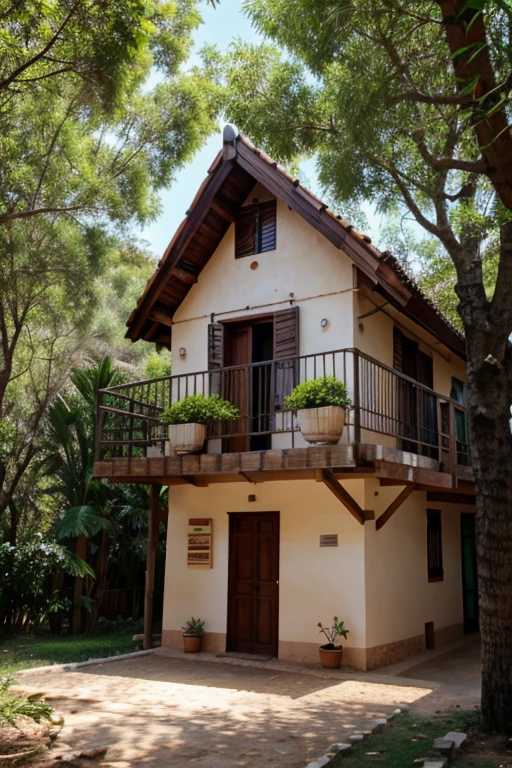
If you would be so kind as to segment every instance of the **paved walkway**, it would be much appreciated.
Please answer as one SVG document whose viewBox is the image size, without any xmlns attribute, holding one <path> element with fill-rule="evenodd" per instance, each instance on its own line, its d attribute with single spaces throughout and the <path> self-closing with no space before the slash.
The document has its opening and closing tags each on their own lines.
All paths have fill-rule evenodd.
<svg viewBox="0 0 512 768">
<path fill-rule="evenodd" d="M 219 658 L 200 653 L 199 658 L 164 652 L 157 654 L 84 667 L 72 671 L 52 670 L 21 675 L 18 682 L 26 690 L 44 692 L 50 702 L 66 719 L 60 740 L 80 750 L 109 745 L 106 761 L 116 768 L 139 766 L 158 768 L 165 766 L 209 768 L 261 767 L 298 768 L 325 752 L 331 743 L 347 738 L 350 733 L 363 729 L 369 718 L 390 714 L 400 702 L 428 711 L 468 704 L 449 696 L 448 686 L 401 677 L 342 671 L 329 672 L 276 662 L 256 662 Z"/>
</svg>

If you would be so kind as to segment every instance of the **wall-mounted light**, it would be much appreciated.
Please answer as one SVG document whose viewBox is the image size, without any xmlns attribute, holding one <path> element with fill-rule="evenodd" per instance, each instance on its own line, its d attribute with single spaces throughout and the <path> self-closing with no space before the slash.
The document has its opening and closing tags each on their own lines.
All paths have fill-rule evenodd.
<svg viewBox="0 0 512 768">
<path fill-rule="evenodd" d="M 181 347 L 179 350 L 179 358 L 182 360 L 186 359 L 187 353 L 187 351 L 185 347 Z"/>
<path fill-rule="evenodd" d="M 328 319 L 324 318 L 321 321 L 321 326 L 322 328 L 326 328 L 327 327 L 329 322 Z"/>
</svg>

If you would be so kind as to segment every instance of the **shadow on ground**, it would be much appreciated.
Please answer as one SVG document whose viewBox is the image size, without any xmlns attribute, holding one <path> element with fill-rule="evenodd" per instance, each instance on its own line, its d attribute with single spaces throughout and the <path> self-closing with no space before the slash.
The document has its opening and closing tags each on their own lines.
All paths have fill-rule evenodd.
<svg viewBox="0 0 512 768">
<path fill-rule="evenodd" d="M 402 702 L 425 710 L 435 708 L 442 686 L 391 677 L 341 674 L 338 679 L 275 670 L 150 655 L 66 672 L 58 671 L 33 674 L 22 679 L 23 687 L 44 691 L 54 707 L 64 715 L 66 722 L 61 738 L 77 749 L 109 745 L 106 761 L 117 768 L 137 765 L 152 768 L 163 766 L 210 768 L 260 768 L 264 765 L 279 768 L 297 768 L 326 752 L 331 743 L 347 739 L 352 732 L 365 729 L 369 718 L 389 714 Z M 449 706 L 461 703 L 459 698 Z"/>
</svg>

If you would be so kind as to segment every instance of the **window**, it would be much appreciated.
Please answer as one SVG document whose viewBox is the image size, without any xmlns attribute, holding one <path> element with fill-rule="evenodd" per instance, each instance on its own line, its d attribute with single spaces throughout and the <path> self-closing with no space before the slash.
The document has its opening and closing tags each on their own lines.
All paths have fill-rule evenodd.
<svg viewBox="0 0 512 768">
<path fill-rule="evenodd" d="M 442 556 L 442 537 L 441 514 L 441 510 L 427 510 L 427 547 L 428 569 L 428 577 L 429 581 L 441 581 L 444 574 Z"/>
<path fill-rule="evenodd" d="M 238 215 L 235 226 L 235 259 L 276 249 L 276 200 L 263 203 L 256 203 L 242 208 Z"/>
</svg>

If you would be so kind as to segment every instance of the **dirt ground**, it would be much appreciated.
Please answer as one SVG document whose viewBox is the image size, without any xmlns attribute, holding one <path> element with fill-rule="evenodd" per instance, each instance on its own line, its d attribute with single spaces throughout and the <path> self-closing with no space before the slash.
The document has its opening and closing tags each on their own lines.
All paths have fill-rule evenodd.
<svg viewBox="0 0 512 768">
<path fill-rule="evenodd" d="M 297 768 L 326 752 L 331 743 L 346 740 L 351 733 L 364 729 L 369 718 L 389 714 L 402 702 L 422 711 L 447 711 L 456 706 L 473 707 L 478 698 L 477 693 L 462 701 L 456 686 L 401 677 L 347 672 L 326 673 L 308 670 L 287 671 L 287 666 L 274 661 L 254 666 L 249 662 L 233 663 L 156 654 L 66 671 L 58 670 L 32 673 L 19 678 L 20 687 L 31 692 L 40 691 L 66 721 L 57 743 L 68 743 L 74 751 L 109 746 L 105 761 L 116 768 L 132 766 L 218 768 L 274 766 L 278 768 Z"/>
</svg>

